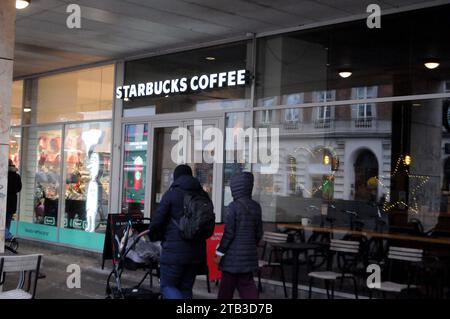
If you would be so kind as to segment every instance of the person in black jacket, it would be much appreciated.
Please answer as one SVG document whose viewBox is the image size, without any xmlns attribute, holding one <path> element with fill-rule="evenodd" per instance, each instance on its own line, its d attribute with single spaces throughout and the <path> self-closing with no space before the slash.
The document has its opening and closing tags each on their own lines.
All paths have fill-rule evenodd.
<svg viewBox="0 0 450 319">
<path fill-rule="evenodd" d="M 232 299 L 234 291 L 237 287 L 239 294 L 242 299 L 258 299 L 258 291 L 253 278 L 253 274 L 258 268 L 258 261 L 257 246 L 263 234 L 262 221 L 261 206 L 251 198 L 254 180 L 253 174 L 246 172 L 233 176 L 230 181 L 230 186 L 234 202 L 229 203 L 226 219 L 224 233 L 220 244 L 216 252 L 216 262 L 222 270 L 222 277 L 219 289 L 218 299 Z"/>
<path fill-rule="evenodd" d="M 192 290 L 197 273 L 206 267 L 206 240 L 198 240 L 188 241 L 183 239 L 180 235 L 180 231 L 172 219 L 178 222 L 183 213 L 184 191 L 199 193 L 208 196 L 197 179 L 193 177 L 191 168 L 187 165 L 178 165 L 174 171 L 174 181 L 168 191 L 164 194 L 152 220 L 149 227 L 149 235 L 152 241 L 161 240 L 162 250 L 160 260 L 160 280 L 161 292 L 164 298 L 169 299 L 192 299 Z"/>
<path fill-rule="evenodd" d="M 17 207 L 17 194 L 21 191 L 22 187 L 21 176 L 17 173 L 17 169 L 11 159 L 9 161 L 8 173 L 7 196 L 6 218 L 5 233 L 5 240 L 9 241 L 13 239 L 13 236 L 9 230 L 13 215 L 16 213 Z"/>
</svg>

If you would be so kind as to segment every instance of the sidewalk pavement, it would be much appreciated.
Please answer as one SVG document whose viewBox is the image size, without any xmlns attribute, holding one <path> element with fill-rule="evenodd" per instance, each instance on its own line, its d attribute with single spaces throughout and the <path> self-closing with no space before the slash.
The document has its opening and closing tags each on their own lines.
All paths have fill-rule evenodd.
<svg viewBox="0 0 450 319">
<path fill-rule="evenodd" d="M 106 261 L 104 270 L 101 269 L 102 258 L 100 254 L 89 252 L 37 242 L 19 239 L 20 244 L 19 251 L 20 254 L 42 253 L 44 255 L 41 271 L 46 277 L 38 280 L 37 299 L 104 299 L 106 296 L 105 291 L 107 278 L 111 270 L 111 261 Z M 211 293 L 208 293 L 206 280 L 205 276 L 198 276 L 194 288 L 194 299 L 214 299 L 217 297 L 218 287 L 213 281 L 211 284 Z M 282 286 L 276 282 L 263 282 L 263 292 L 260 297 L 262 299 L 283 299 L 284 297 Z M 71 273 L 67 272 L 67 266 L 71 264 L 76 264 L 80 266 L 81 272 L 81 288 L 68 288 L 66 282 L 68 277 Z M 123 272 L 122 283 L 124 287 L 131 287 L 139 282 L 145 273 L 141 270 L 133 271 L 128 270 Z M 17 282 L 13 276 L 7 278 L 4 290 L 13 289 Z M 319 291 L 313 294 L 313 298 L 318 299 L 326 298 L 324 291 Z M 304 288 L 299 290 L 299 299 L 307 298 L 307 292 Z M 158 279 L 154 278 L 153 291 L 159 291 L 159 286 Z M 289 296 L 292 290 L 288 287 Z M 235 295 L 237 299 L 237 292 Z"/>
</svg>

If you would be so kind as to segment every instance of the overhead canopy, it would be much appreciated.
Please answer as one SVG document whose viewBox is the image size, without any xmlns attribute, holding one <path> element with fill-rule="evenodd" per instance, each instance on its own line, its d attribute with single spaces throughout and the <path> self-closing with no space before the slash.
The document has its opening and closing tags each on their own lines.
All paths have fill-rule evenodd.
<svg viewBox="0 0 450 319">
<path fill-rule="evenodd" d="M 332 20 L 365 15 L 367 6 L 374 0 L 198 0 L 33 0 L 30 6 L 17 14 L 14 76 L 19 77 L 89 63 L 182 47 L 254 33 L 266 32 Z M 406 10 L 440 4 L 450 1 L 412 0 L 384 0 L 377 2 L 386 13 L 392 10 Z M 81 29 L 70 29 L 65 25 L 68 17 L 67 6 L 72 3 L 81 5 Z"/>
</svg>

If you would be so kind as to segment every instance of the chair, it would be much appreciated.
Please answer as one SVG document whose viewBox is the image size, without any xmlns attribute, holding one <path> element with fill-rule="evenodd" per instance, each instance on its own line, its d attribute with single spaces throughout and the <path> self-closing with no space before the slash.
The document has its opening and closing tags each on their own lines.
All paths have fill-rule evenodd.
<svg viewBox="0 0 450 319">
<path fill-rule="evenodd" d="M 360 245 L 359 241 L 331 239 L 328 254 L 326 270 L 324 271 L 309 271 L 308 275 L 310 279 L 309 284 L 309 299 L 311 299 L 312 291 L 312 287 L 314 279 L 324 280 L 328 300 L 334 298 L 334 284 L 336 280 L 340 279 L 342 284 L 344 279 L 353 279 L 355 299 L 358 299 L 356 275 L 356 269 L 359 259 L 358 257 Z M 337 269 L 333 268 L 335 259 L 337 264 Z M 308 268 L 310 268 L 310 264 L 308 261 Z M 314 256 L 312 254 L 309 258 Z"/>
<path fill-rule="evenodd" d="M 388 279 L 391 279 L 392 277 L 393 262 L 396 261 L 401 263 L 406 264 L 406 269 L 407 283 L 403 283 L 395 282 L 389 280 L 385 281 L 381 281 L 380 286 L 373 288 L 375 290 L 381 291 L 383 294 L 383 298 L 386 298 L 386 293 L 395 293 L 399 294 L 406 289 L 415 288 L 416 286 L 411 284 L 412 276 L 412 267 L 416 266 L 421 264 L 423 260 L 423 249 L 408 248 L 392 246 L 389 249 L 387 259 L 388 257 Z M 370 298 L 372 298 L 372 289 L 370 291 Z"/>
<path fill-rule="evenodd" d="M 41 263 L 42 255 L 40 254 L 32 254 L 34 255 L 14 256 L 6 256 L 0 257 L 0 299 L 34 299 L 36 292 L 38 276 Z M 11 273 L 19 273 L 20 275 L 18 284 L 16 289 L 2 292 L 7 275 Z M 28 281 L 26 290 L 24 288 L 26 281 Z M 30 293 L 30 288 L 32 285 L 32 290 Z M 32 279 L 32 274 L 35 277 Z"/>
<path fill-rule="evenodd" d="M 288 238 L 288 234 L 283 233 L 271 232 L 264 232 L 263 237 L 263 241 L 264 243 L 261 258 L 258 262 L 258 288 L 260 292 L 262 292 L 261 275 L 263 269 L 266 268 L 272 268 L 270 269 L 278 268 L 280 269 L 281 277 L 283 285 L 285 297 L 288 298 L 283 266 L 282 255 L 279 261 L 273 261 L 273 255 L 282 252 L 274 247 L 271 247 L 270 250 L 269 255 L 267 260 L 265 260 L 267 254 L 266 253 L 269 245 L 276 243 L 283 243 L 287 242 Z"/>
</svg>

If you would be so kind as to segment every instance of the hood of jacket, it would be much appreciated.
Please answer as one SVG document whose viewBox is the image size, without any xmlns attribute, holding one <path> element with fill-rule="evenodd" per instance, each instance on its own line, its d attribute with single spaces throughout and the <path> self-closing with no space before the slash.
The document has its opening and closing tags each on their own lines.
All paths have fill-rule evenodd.
<svg viewBox="0 0 450 319">
<path fill-rule="evenodd" d="M 244 197 L 251 198 L 254 182 L 254 178 L 252 173 L 246 172 L 244 172 L 233 176 L 232 177 L 230 181 L 230 186 L 233 199 L 236 200 Z"/>
<path fill-rule="evenodd" d="M 184 190 L 189 191 L 198 191 L 202 189 L 202 187 L 199 181 L 195 178 L 189 175 L 183 175 L 179 177 L 172 183 L 171 187 L 176 188 L 174 187 L 178 187 Z"/>
</svg>

